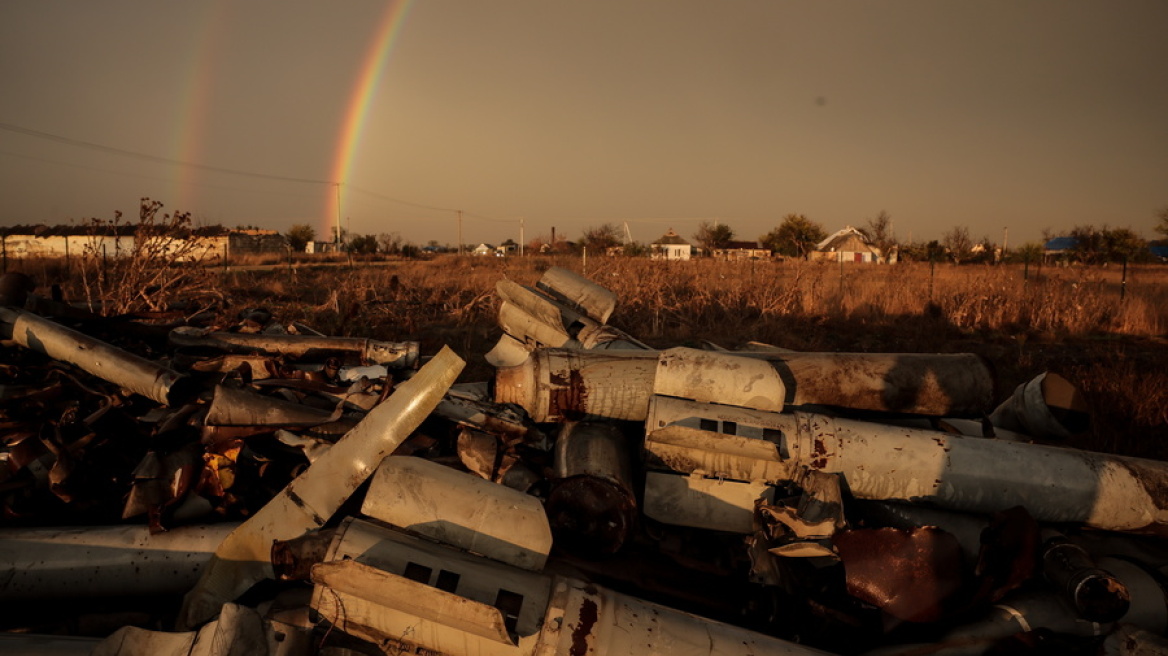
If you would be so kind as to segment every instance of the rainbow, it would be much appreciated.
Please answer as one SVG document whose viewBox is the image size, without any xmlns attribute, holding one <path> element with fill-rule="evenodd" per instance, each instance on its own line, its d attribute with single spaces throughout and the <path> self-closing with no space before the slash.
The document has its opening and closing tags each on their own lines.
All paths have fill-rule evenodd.
<svg viewBox="0 0 1168 656">
<path fill-rule="evenodd" d="M 178 162 L 202 162 L 206 123 L 212 96 L 213 71 L 217 69 L 225 27 L 229 22 L 228 12 L 230 8 L 225 0 L 218 0 L 212 5 L 196 9 L 192 4 L 192 11 L 198 11 L 200 15 L 199 24 L 189 32 L 195 40 L 185 66 L 186 73 L 177 78 L 186 81 L 183 85 L 180 106 L 183 110 L 176 123 L 181 129 L 177 130 L 171 151 Z M 171 211 L 192 211 L 197 197 L 195 190 L 198 184 L 197 172 L 189 167 L 184 167 L 184 171 L 177 177 L 165 201 Z"/>
<path fill-rule="evenodd" d="M 365 124 L 372 98 L 376 90 L 393 44 L 413 0 L 394 0 L 388 3 L 373 39 L 365 55 L 358 78 L 346 107 L 329 179 L 335 183 L 329 190 L 325 205 L 326 211 L 321 221 L 319 238 L 326 239 L 334 235 L 333 229 L 339 226 L 343 187 L 352 169 L 360 137 Z"/>
</svg>

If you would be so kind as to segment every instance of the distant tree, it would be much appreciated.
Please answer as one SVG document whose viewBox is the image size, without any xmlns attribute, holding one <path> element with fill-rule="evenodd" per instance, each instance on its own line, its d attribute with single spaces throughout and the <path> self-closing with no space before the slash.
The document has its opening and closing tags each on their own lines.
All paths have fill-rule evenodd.
<svg viewBox="0 0 1168 656">
<path fill-rule="evenodd" d="M 589 252 L 596 253 L 604 252 L 609 248 L 621 245 L 621 232 L 618 226 L 613 223 L 606 223 L 602 225 L 588 228 L 584 232 L 581 241 L 582 246 L 588 249 Z"/>
<path fill-rule="evenodd" d="M 285 235 L 291 249 L 295 252 L 305 252 L 308 243 L 314 241 L 316 236 L 314 228 L 310 225 L 296 224 L 291 227 Z"/>
<path fill-rule="evenodd" d="M 814 249 L 817 244 L 828 236 L 820 225 L 801 214 L 788 214 L 780 225 L 768 233 L 760 237 L 762 244 L 771 250 L 789 257 L 805 257 Z"/>
<path fill-rule="evenodd" d="M 1157 224 L 1155 227 L 1155 231 L 1168 238 L 1168 207 L 1164 207 L 1156 213 L 1157 220 Z"/>
<path fill-rule="evenodd" d="M 960 264 L 960 262 L 969 258 L 973 246 L 973 242 L 969 233 L 968 227 L 962 226 L 958 226 L 953 228 L 944 234 L 941 241 L 946 251 L 956 264 Z"/>
<path fill-rule="evenodd" d="M 1040 262 L 1044 254 L 1044 243 L 1027 242 L 1021 246 L 1011 250 L 1010 257 L 1011 261 L 1020 262 Z"/>
<path fill-rule="evenodd" d="M 1103 228 L 1103 245 L 1107 260 L 1114 261 L 1137 261 L 1145 259 L 1145 255 L 1148 251 L 1148 242 L 1137 234 L 1130 228 Z"/>
<path fill-rule="evenodd" d="M 732 228 L 724 223 L 713 223 L 702 221 L 693 237 L 702 248 L 705 255 L 710 256 L 714 250 L 727 248 L 729 244 L 733 239 L 735 234 Z"/>
<path fill-rule="evenodd" d="M 372 254 L 377 252 L 378 245 L 378 241 L 376 237 L 372 235 L 357 235 L 349 240 L 347 244 L 348 251 L 355 254 Z"/>
<path fill-rule="evenodd" d="M 893 235 L 893 227 L 891 217 L 886 211 L 882 210 L 877 216 L 867 221 L 867 227 L 860 229 L 880 251 L 881 255 L 886 258 L 897 244 Z"/>
<path fill-rule="evenodd" d="M 622 254 L 629 257 L 645 257 L 649 255 L 651 250 L 650 247 L 640 242 L 633 241 L 624 245 L 622 249 Z"/>
<path fill-rule="evenodd" d="M 402 254 L 403 238 L 396 232 L 390 233 L 382 233 L 377 236 L 377 241 L 380 252 L 391 255 L 397 255 Z"/>
</svg>

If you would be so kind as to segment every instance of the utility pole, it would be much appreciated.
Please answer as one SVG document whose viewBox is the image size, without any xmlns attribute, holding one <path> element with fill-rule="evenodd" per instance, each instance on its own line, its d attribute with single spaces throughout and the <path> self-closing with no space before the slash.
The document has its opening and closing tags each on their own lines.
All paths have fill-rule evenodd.
<svg viewBox="0 0 1168 656">
<path fill-rule="evenodd" d="M 1007 251 L 1008 239 L 1008 226 L 1003 228 L 1003 240 L 1002 251 L 1003 259 Z"/>
<path fill-rule="evenodd" d="M 334 244 L 339 249 L 340 241 L 341 217 L 341 193 L 340 188 L 341 184 L 339 182 L 335 184 L 336 202 L 336 218 L 334 230 Z"/>
<path fill-rule="evenodd" d="M 524 255 L 525 241 L 524 231 L 525 225 L 525 220 L 522 216 L 520 219 L 520 234 L 519 253 L 521 257 Z"/>
<path fill-rule="evenodd" d="M 458 254 L 461 255 L 463 254 L 462 221 L 462 210 L 457 210 L 458 222 Z"/>
</svg>

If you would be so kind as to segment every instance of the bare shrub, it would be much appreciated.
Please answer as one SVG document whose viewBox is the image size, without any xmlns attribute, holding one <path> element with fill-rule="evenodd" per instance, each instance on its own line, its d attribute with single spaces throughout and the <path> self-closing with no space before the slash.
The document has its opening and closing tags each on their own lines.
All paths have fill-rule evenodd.
<svg viewBox="0 0 1168 656">
<path fill-rule="evenodd" d="M 106 315 L 115 315 L 138 311 L 156 311 L 164 308 L 179 294 L 212 293 L 210 278 L 202 265 L 209 256 L 209 250 L 192 235 L 190 213 L 161 214 L 163 203 L 142 197 L 137 223 L 123 225 L 119 211 L 111 221 L 94 218 L 89 221 L 89 237 L 80 271 L 82 292 L 89 306 Z M 106 238 L 114 237 L 115 253 L 109 253 Z"/>
</svg>

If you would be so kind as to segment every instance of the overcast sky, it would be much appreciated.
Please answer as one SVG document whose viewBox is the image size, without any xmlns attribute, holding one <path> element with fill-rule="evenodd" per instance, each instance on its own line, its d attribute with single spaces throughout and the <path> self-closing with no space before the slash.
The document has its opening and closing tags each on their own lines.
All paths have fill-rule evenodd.
<svg viewBox="0 0 1168 656">
<path fill-rule="evenodd" d="M 744 240 L 764 234 L 790 213 L 802 213 L 832 231 L 888 211 L 900 240 L 932 240 L 956 225 L 999 243 L 1008 226 L 1010 246 L 1083 223 L 1129 227 L 1152 239 L 1156 211 L 1168 202 L 1168 2 L 992 1 L 783 2 L 775 0 L 490 0 L 422 0 L 396 5 L 370 0 L 209 2 L 4 0 L 0 13 L 0 224 L 61 223 L 136 211 L 138 197 L 150 196 L 205 223 L 250 224 L 282 230 L 301 222 L 326 232 L 338 217 L 353 233 L 397 233 L 414 242 L 456 243 L 460 209 L 464 243 L 518 239 L 522 218 L 526 240 L 551 231 L 575 239 L 589 226 L 627 221 L 634 239 L 650 242 L 671 227 L 688 238 L 701 220 L 725 222 Z M 345 131 L 360 109 L 367 109 L 359 131 Z"/>
</svg>

